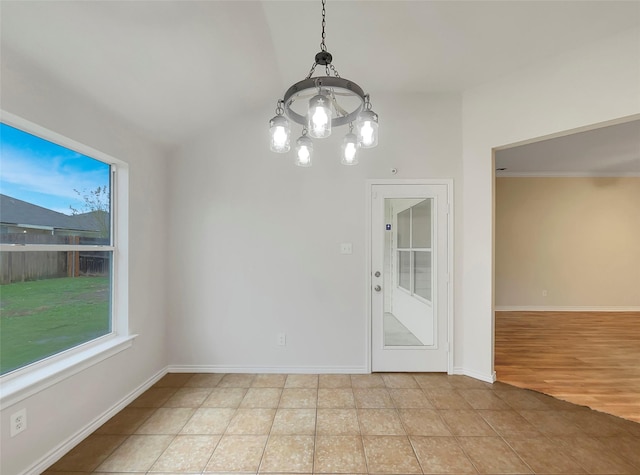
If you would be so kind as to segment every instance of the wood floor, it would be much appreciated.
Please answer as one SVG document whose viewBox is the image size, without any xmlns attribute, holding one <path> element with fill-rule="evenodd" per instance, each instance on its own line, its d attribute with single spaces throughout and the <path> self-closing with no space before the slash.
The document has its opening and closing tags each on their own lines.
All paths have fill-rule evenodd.
<svg viewBox="0 0 640 475">
<path fill-rule="evenodd" d="M 634 421 L 640 422 L 640 312 L 496 312 L 495 327 L 495 368 L 498 380 L 518 387 L 532 389 L 577 404 Z"/>
</svg>

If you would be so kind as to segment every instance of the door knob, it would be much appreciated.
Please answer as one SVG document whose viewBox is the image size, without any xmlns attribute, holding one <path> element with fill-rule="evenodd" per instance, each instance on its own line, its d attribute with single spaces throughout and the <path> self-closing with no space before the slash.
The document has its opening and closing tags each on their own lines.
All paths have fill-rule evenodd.
<svg viewBox="0 0 640 475">
<path fill-rule="evenodd" d="M 381 291 L 381 287 L 380 285 L 376 285 L 374 288 L 374 289 L 376 292 L 380 292 Z"/>
</svg>

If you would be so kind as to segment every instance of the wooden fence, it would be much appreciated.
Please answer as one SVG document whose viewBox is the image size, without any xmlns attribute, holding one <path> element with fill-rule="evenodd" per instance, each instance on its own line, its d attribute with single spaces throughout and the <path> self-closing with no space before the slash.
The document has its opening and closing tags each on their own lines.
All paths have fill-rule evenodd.
<svg viewBox="0 0 640 475">
<path fill-rule="evenodd" d="M 63 277 L 77 277 L 81 275 L 108 275 L 110 268 L 110 252 L 98 251 L 23 251 L 10 252 L 6 251 L 0 252 L 0 284 L 38 280 Z M 32 234 L 28 237 L 24 234 L 1 234 L 2 243 L 21 244 L 84 244 L 83 239 L 77 236 L 54 236 L 42 234 Z"/>
<path fill-rule="evenodd" d="M 68 259 L 67 252 L 59 252 L 42 251 L 38 252 L 0 252 L 0 284 L 28 281 L 67 276 L 68 268 L 67 263 Z"/>
</svg>

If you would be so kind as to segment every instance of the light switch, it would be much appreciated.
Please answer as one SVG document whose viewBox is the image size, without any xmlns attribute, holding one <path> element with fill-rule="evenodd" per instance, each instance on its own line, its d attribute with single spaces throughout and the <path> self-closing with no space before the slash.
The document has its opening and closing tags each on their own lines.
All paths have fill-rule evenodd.
<svg viewBox="0 0 640 475">
<path fill-rule="evenodd" d="M 341 255 L 342 254 L 352 254 L 352 243 L 348 242 L 350 243 L 341 243 L 340 248 Z"/>
</svg>

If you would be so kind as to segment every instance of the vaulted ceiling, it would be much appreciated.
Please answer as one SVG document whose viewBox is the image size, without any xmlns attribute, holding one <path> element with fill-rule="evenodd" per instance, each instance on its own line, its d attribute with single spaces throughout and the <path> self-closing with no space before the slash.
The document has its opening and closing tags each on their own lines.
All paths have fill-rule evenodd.
<svg viewBox="0 0 640 475">
<path fill-rule="evenodd" d="M 68 86 L 160 144 L 171 146 L 180 144 L 225 118 L 265 105 L 265 123 L 288 86 L 306 76 L 320 45 L 321 1 L 1 1 L 2 68 L 18 67 Z M 565 53 L 640 25 L 640 3 L 621 1 L 354 1 L 328 0 L 327 9 L 326 44 L 341 75 L 359 83 L 372 97 L 381 92 L 455 92 L 471 88 L 558 54 Z"/>
</svg>

